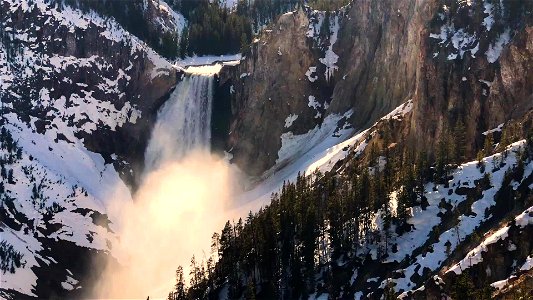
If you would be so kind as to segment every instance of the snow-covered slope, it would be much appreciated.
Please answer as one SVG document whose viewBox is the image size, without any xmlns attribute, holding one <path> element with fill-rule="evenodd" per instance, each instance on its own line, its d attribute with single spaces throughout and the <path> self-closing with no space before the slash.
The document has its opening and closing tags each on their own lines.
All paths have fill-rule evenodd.
<svg viewBox="0 0 533 300">
<path fill-rule="evenodd" d="M 143 145 L 136 145 L 148 129 L 147 121 L 159 105 L 157 99 L 165 95 L 175 83 L 178 69 L 161 57 L 143 42 L 125 30 L 112 19 L 102 17 L 93 11 L 84 12 L 66 5 L 60 7 L 45 0 L 1 0 L 0 5 L 0 22 L 0 84 L 2 141 L 0 154 L 2 170 L 0 185 L 1 245 L 2 262 L 0 295 L 5 298 L 17 297 L 18 293 L 40 297 L 75 295 L 77 290 L 87 284 L 84 278 L 91 258 L 109 252 L 116 237 L 113 232 L 113 216 L 106 215 L 106 204 L 111 199 L 131 200 L 130 190 L 121 178 L 131 178 L 133 169 L 128 153 Z M 184 20 L 173 14 L 168 26 L 175 26 Z M 122 142 L 126 136 L 136 136 L 126 144 Z"/>
<path fill-rule="evenodd" d="M 65 241 L 71 242 L 78 246 L 101 250 L 109 250 L 111 243 L 116 239 L 110 226 L 110 221 L 105 214 L 105 200 L 115 197 L 128 200 L 129 192 L 111 164 L 105 165 L 103 158 L 97 154 L 88 151 L 79 145 L 71 145 L 63 141 L 56 143 L 42 135 L 32 135 L 29 128 L 17 127 L 9 123 L 4 127 L 7 137 L 11 135 L 18 140 L 18 148 L 9 151 L 6 140 L 2 144 L 3 168 L 8 175 L 1 180 L 3 190 L 2 195 L 2 240 L 21 256 L 18 268 L 2 270 L 1 283 L 2 289 L 11 289 L 26 294 L 38 296 L 36 289 L 37 277 L 35 269 L 44 268 L 58 264 L 58 253 L 49 253 L 45 251 L 50 244 Z M 12 162 L 4 159 L 17 152 L 21 154 Z M 72 284 L 63 287 L 68 290 L 79 286 Z M 73 274 L 66 269 L 71 279 Z M 62 274 L 55 280 L 61 280 Z M 51 152 L 47 147 L 54 147 Z M 72 280 L 76 283 L 80 278 Z"/>
<path fill-rule="evenodd" d="M 354 113 L 350 111 L 343 115 L 332 114 L 325 118 L 323 123 L 304 134 L 296 135 L 289 131 L 281 136 L 282 146 L 278 153 L 279 158 L 275 166 L 263 173 L 259 179 L 252 183 L 250 188 L 240 196 L 239 203 L 253 211 L 257 211 L 261 207 L 268 204 L 273 193 L 278 193 L 284 182 L 295 181 L 299 173 L 309 175 L 316 171 L 323 173 L 334 170 L 337 163 L 349 156 L 358 156 L 364 151 L 370 140 L 377 135 L 377 130 L 381 124 L 390 120 L 401 122 L 410 113 L 413 105 L 410 99 L 382 118 L 371 127 L 358 133 L 345 121 Z"/>
<path fill-rule="evenodd" d="M 396 283 L 395 289 L 400 292 L 413 289 L 418 286 L 413 280 L 415 273 L 421 276 L 425 272 L 438 270 L 442 266 L 448 255 L 452 252 L 468 237 L 478 228 L 493 217 L 491 211 L 496 204 L 497 194 L 505 183 L 504 177 L 518 166 L 518 158 L 525 145 L 526 141 L 522 140 L 511 145 L 503 152 L 483 159 L 483 164 L 487 165 L 487 170 L 481 172 L 477 161 L 470 162 L 462 165 L 452 173 L 453 179 L 447 182 L 447 186 L 430 184 L 425 188 L 429 206 L 424 210 L 416 208 L 413 212 L 413 216 L 409 223 L 414 225 L 415 229 L 399 238 L 403 243 L 399 245 L 397 253 L 392 254 L 390 260 L 400 262 L 407 255 L 409 256 L 430 239 L 432 233 L 443 221 L 445 214 L 441 205 L 441 199 L 446 199 L 447 205 L 451 205 L 452 209 L 459 207 L 464 201 L 469 201 L 467 212 L 456 217 L 458 223 L 437 235 L 436 240 L 427 247 L 429 248 L 416 256 L 410 258 L 411 263 L 409 267 L 400 271 L 405 277 L 390 280 Z M 529 162 L 525 167 L 522 176 L 511 184 L 515 190 L 533 174 L 533 163 Z M 472 202 L 468 191 L 479 187 L 484 180 L 488 181 L 482 192 Z"/>
</svg>

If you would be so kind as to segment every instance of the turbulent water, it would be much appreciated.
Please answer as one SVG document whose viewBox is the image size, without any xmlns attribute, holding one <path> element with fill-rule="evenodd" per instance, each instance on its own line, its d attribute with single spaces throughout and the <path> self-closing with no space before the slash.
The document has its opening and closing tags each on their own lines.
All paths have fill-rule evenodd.
<svg viewBox="0 0 533 300">
<path fill-rule="evenodd" d="M 186 75 L 184 79 L 178 84 L 167 102 L 163 105 L 158 113 L 157 120 L 150 139 L 145 155 L 145 173 L 158 169 L 163 163 L 171 161 L 177 161 L 181 159 L 188 153 L 194 150 L 210 151 L 211 127 L 211 120 L 213 85 L 213 74 L 203 74 L 193 73 Z"/>
<path fill-rule="evenodd" d="M 228 164 L 220 158 L 210 154 L 212 97 L 215 74 L 220 70 L 220 65 L 209 66 L 188 67 L 184 79 L 176 86 L 175 90 L 160 110 L 145 153 L 145 169 L 141 183 L 131 202 L 115 201 L 110 204 L 108 210 L 119 217 L 114 221 L 120 241 L 113 244 L 113 254 L 125 268 L 117 268 L 113 262 L 105 264 L 104 273 L 94 285 L 92 298 L 103 299 L 125 298 L 138 299 L 146 295 L 158 298 L 165 297 L 174 284 L 175 268 L 180 265 L 185 267 L 185 274 L 189 274 L 188 265 L 193 254 L 199 257 L 209 249 L 212 233 L 221 229 L 226 221 L 245 214 L 233 208 L 233 174 Z M 157 253 L 154 255 L 147 260 L 148 253 Z"/>
</svg>

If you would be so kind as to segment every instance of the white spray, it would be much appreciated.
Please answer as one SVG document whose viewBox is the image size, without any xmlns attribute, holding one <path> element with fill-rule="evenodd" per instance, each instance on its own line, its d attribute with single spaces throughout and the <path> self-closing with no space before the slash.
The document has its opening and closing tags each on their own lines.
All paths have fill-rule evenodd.
<svg viewBox="0 0 533 300">
<path fill-rule="evenodd" d="M 178 85 L 166 103 L 163 105 L 158 114 L 157 121 L 153 130 L 145 155 L 145 173 L 158 169 L 162 164 L 183 159 L 189 153 L 194 150 L 205 151 L 209 151 L 210 147 L 211 132 L 210 130 L 211 124 L 213 81 L 213 75 L 198 75 L 194 74 L 185 77 Z"/>
<path fill-rule="evenodd" d="M 112 253 L 124 268 L 110 262 L 105 263 L 104 273 L 95 284 L 91 297 L 104 298 L 133 298 L 140 299 L 165 297 L 172 288 L 175 270 L 178 265 L 182 265 L 187 270 L 191 256 L 196 255 L 198 261 L 203 258 L 203 250 L 209 257 L 210 239 L 212 233 L 221 229 L 225 221 L 241 214 L 232 208 L 232 195 L 233 179 L 236 175 L 224 161 L 213 156 L 209 152 L 211 135 L 210 126 L 214 74 L 220 70 L 220 66 L 210 66 L 191 69 L 183 80 L 179 83 L 167 102 L 161 108 L 145 154 L 145 170 L 142 183 L 133 201 L 124 206 L 124 201 L 112 201 L 108 209 L 111 215 L 121 216 L 115 222 L 119 241 L 113 244 Z"/>
</svg>

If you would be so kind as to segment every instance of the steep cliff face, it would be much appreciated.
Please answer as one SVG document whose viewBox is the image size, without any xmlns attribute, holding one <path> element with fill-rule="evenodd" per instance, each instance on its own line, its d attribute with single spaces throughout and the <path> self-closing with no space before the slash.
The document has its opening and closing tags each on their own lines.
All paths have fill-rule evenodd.
<svg viewBox="0 0 533 300">
<path fill-rule="evenodd" d="M 331 112 L 342 112 L 353 108 L 352 122 L 356 128 L 366 128 L 379 118 L 412 97 L 416 81 L 417 67 L 422 49 L 421 40 L 424 36 L 424 28 L 434 9 L 435 1 L 364 1 L 355 1 L 347 17 L 342 24 L 339 34 L 339 41 L 334 48 L 335 52 L 339 54 L 339 70 L 335 80 L 335 86 L 332 97 Z"/>
<path fill-rule="evenodd" d="M 228 80 L 232 83 L 226 87 L 233 96 L 232 109 L 233 117 L 228 138 L 227 147 L 233 155 L 237 164 L 244 167 L 251 174 L 258 174 L 275 164 L 277 153 L 281 146 L 280 134 L 289 129 L 301 134 L 313 127 L 316 122 L 314 109 L 308 106 L 308 100 L 311 84 L 305 74 L 314 63 L 314 55 L 309 46 L 306 36 L 308 21 L 307 15 L 302 11 L 282 15 L 275 25 L 265 31 L 250 47 L 240 65 L 231 70 L 225 70 L 221 75 L 221 81 L 223 85 Z"/>
<path fill-rule="evenodd" d="M 483 132 L 509 120 L 521 116 L 531 108 L 530 40 L 531 4 L 527 2 L 517 4 L 512 1 L 497 3 L 491 1 L 473 2 L 435 0 L 371 1 L 356 1 L 336 12 L 329 13 L 314 11 L 308 8 L 283 16 L 253 45 L 240 66 L 235 70 L 223 72 L 221 83 L 233 93 L 231 130 L 227 140 L 227 150 L 232 150 L 235 162 L 252 175 L 260 174 L 281 160 L 280 149 L 283 145 L 283 134 L 290 132 L 296 136 L 307 132 L 317 125 L 321 125 L 326 116 L 352 110 L 350 121 L 356 130 L 365 129 L 395 107 L 409 99 L 414 99 L 415 106 L 410 133 L 419 147 L 424 146 L 431 154 L 442 132 L 451 131 L 459 122 L 465 125 L 466 139 L 476 141 L 467 147 L 467 155 L 472 157 L 483 144 Z"/>
<path fill-rule="evenodd" d="M 443 132 L 450 131 L 460 122 L 465 124 L 466 140 L 473 141 L 467 145 L 467 155 L 472 156 L 482 147 L 483 139 L 482 133 L 512 119 L 519 119 L 532 108 L 531 71 L 531 18 L 528 14 L 532 9 L 530 2 L 523 2 L 517 12 L 510 14 L 516 3 L 512 1 L 493 4 L 489 1 L 470 3 L 454 2 L 450 3 L 439 1 L 435 13 L 422 38 L 422 49 L 416 82 L 414 116 L 411 124 L 412 132 L 419 147 L 433 148 Z"/>
<path fill-rule="evenodd" d="M 257 175 L 279 162 L 279 151 L 283 144 L 282 134 L 290 131 L 295 135 L 305 134 L 317 125 L 321 126 L 325 117 L 332 114 L 341 115 L 352 109 L 350 121 L 356 129 L 364 129 L 397 106 L 411 98 L 415 90 L 418 67 L 422 50 L 421 45 L 425 26 L 436 8 L 434 1 L 355 1 L 335 12 L 314 11 L 308 7 L 292 14 L 283 15 L 252 48 L 238 69 L 226 74 L 234 84 L 233 120 L 231 133 L 228 138 L 227 149 L 232 149 L 235 162 L 252 175 Z M 290 127 L 285 124 L 292 118 L 296 118 Z M 221 83 L 227 83 L 223 75 Z"/>
</svg>

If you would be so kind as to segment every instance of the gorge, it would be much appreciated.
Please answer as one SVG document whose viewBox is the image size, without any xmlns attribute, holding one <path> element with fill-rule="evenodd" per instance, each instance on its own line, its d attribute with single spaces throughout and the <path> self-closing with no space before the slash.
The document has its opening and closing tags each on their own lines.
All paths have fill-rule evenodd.
<svg viewBox="0 0 533 300">
<path fill-rule="evenodd" d="M 533 219 L 533 2 L 502 0 L 344 0 L 162 1 L 0 0 L 0 299 L 154 298 L 181 299 L 452 299 L 526 299 L 532 293 Z"/>
</svg>

